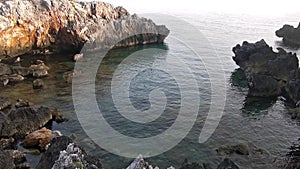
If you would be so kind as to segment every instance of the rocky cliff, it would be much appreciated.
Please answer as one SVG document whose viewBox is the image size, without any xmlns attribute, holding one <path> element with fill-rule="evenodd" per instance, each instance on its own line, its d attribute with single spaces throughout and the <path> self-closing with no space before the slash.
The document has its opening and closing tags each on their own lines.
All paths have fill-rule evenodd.
<svg viewBox="0 0 300 169">
<path fill-rule="evenodd" d="M 288 25 L 284 25 L 283 27 L 276 31 L 276 36 L 283 38 L 283 43 L 287 45 L 295 46 L 296 47 L 300 47 L 300 23 L 297 28 L 292 27 L 294 26 Z"/>
<path fill-rule="evenodd" d="M 155 43 L 162 43 L 170 31 L 164 26 L 157 26 L 153 21 L 143 18 L 138 17 L 135 15 L 130 15 L 127 10 L 121 7 L 114 7 L 110 4 L 102 2 L 79 2 L 72 0 L 6 0 L 0 2 L 0 58 L 4 56 L 15 56 L 27 53 L 60 52 L 65 51 L 75 53 L 79 51 L 86 42 L 90 42 L 97 41 L 97 48 L 109 48 L 113 46 L 128 46 L 140 44 Z M 113 44 L 117 41 L 120 43 Z"/>
<path fill-rule="evenodd" d="M 242 46 L 238 44 L 238 45 L 233 48 L 234 55 L 233 59 L 240 67 L 244 72 L 248 81 L 249 91 L 249 96 L 262 97 L 276 97 L 281 95 L 284 96 L 292 102 L 296 104 L 300 99 L 300 78 L 298 60 L 296 54 L 288 53 L 283 48 L 278 48 L 278 52 L 273 51 L 272 47 L 271 47 L 263 40 L 253 43 L 243 42 Z"/>
</svg>

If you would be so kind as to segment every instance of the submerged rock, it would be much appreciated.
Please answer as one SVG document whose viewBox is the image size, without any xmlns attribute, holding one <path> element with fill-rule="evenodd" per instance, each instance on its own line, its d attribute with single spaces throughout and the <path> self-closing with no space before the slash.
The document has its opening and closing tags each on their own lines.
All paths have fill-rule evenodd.
<svg viewBox="0 0 300 169">
<path fill-rule="evenodd" d="M 233 59 L 240 67 L 244 72 L 248 81 L 249 92 L 248 95 L 258 97 L 275 97 L 283 95 L 291 99 L 295 104 L 300 98 L 300 87 L 296 85 L 300 84 L 298 69 L 298 59 L 296 55 L 297 54 L 287 53 L 284 49 L 278 48 L 278 52 L 274 52 L 272 48 L 263 40 L 253 43 L 243 42 L 242 46 L 238 45 L 232 49 L 235 55 Z"/>
<path fill-rule="evenodd" d="M 64 51 L 68 51 L 74 53 L 79 52 L 85 42 L 90 42 L 97 41 L 97 43 L 102 44 L 101 48 L 110 48 L 112 44 L 109 43 L 123 35 L 130 35 L 132 36 L 116 46 L 128 46 L 140 44 L 155 43 L 162 43 L 170 31 L 164 26 L 158 26 L 150 20 L 138 17 L 134 15 L 130 16 L 126 9 L 119 7 L 115 8 L 110 4 L 102 2 L 80 2 L 68 0 L 23 0 L 21 1 L 0 1 L 0 7 L 1 11 L 0 16 L 0 56 L 15 56 L 27 53 L 33 53 L 33 51 L 39 51 L 43 53 L 48 50 L 57 52 Z M 102 36 L 97 37 L 97 34 Z M 141 32 L 138 34 L 135 32 Z"/>
<path fill-rule="evenodd" d="M 227 158 L 226 158 L 218 165 L 217 169 L 239 169 L 239 168 L 234 162 Z"/>
<path fill-rule="evenodd" d="M 32 86 L 33 84 L 33 89 L 42 89 L 44 87 L 44 83 L 42 79 L 36 79 L 35 81 L 34 79 Z"/>
<path fill-rule="evenodd" d="M 294 26 L 288 25 L 284 25 L 283 27 L 276 31 L 276 36 L 283 38 L 283 42 L 284 44 L 293 46 L 300 47 L 300 23 L 297 28 L 292 27 Z"/>
<path fill-rule="evenodd" d="M 215 150 L 219 153 L 228 155 L 234 153 L 236 153 L 242 155 L 248 155 L 250 154 L 250 150 L 247 144 L 236 144 L 238 145 L 228 146 L 223 146 Z"/>
<path fill-rule="evenodd" d="M 84 150 L 73 143 L 73 141 L 69 138 L 65 136 L 61 136 L 53 139 L 51 144 L 47 150 L 43 155 L 39 163 L 36 168 L 37 169 L 55 169 L 66 168 L 71 169 L 82 168 L 86 168 L 101 169 L 102 165 L 100 161 L 86 154 Z"/>
</svg>

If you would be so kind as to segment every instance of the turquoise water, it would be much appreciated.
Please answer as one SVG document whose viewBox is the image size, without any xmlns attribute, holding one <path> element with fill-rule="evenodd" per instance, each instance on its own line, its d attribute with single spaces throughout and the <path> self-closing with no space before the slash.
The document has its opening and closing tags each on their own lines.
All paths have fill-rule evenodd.
<svg viewBox="0 0 300 169">
<path fill-rule="evenodd" d="M 173 68 L 171 73 L 177 74 L 180 80 L 188 82 L 190 77 L 186 75 L 192 73 L 196 79 L 201 99 L 190 102 L 184 106 L 191 107 L 200 102 L 197 119 L 191 131 L 179 144 L 172 149 L 160 155 L 146 159 L 152 164 L 165 168 L 171 166 L 179 167 L 186 157 L 190 162 L 211 163 L 214 168 L 225 156 L 217 154 L 215 150 L 220 146 L 246 143 L 253 147 L 257 147 L 263 150 L 263 154 L 252 154 L 248 156 L 232 155 L 228 156 L 242 168 L 279 168 L 284 161 L 291 145 L 296 142 L 300 135 L 299 123 L 291 118 L 288 114 L 283 99 L 273 100 L 263 100 L 259 102 L 246 102 L 247 88 L 235 85 L 230 78 L 237 67 L 231 58 L 232 56 L 231 48 L 245 40 L 253 43 L 263 38 L 275 48 L 281 46 L 280 39 L 276 38 L 274 32 L 284 24 L 289 23 L 296 26 L 299 18 L 295 15 L 291 16 L 272 18 L 256 18 L 245 15 L 201 14 L 195 16 L 181 15 L 177 16 L 193 25 L 208 39 L 209 43 L 203 39 L 198 39 L 202 59 L 193 55 L 188 48 L 171 34 L 164 45 L 149 45 L 141 47 L 134 47 L 123 49 L 115 49 L 109 52 L 101 63 L 97 73 L 96 82 L 96 95 L 98 104 L 105 118 L 114 129 L 125 135 L 141 138 L 158 135 L 170 127 L 176 119 L 182 101 L 179 84 L 167 73 L 153 69 L 137 72 L 142 68 L 154 64 L 163 67 L 167 58 L 172 64 L 179 57 L 188 65 L 189 69 Z M 18 98 L 19 97 L 30 100 L 37 105 L 45 105 L 59 108 L 71 120 L 61 124 L 53 124 L 53 129 L 59 130 L 66 135 L 76 134 L 78 143 L 84 147 L 91 154 L 99 157 L 107 168 L 123 168 L 130 163 L 132 159 L 116 156 L 98 147 L 83 131 L 76 117 L 72 100 L 72 93 L 71 84 L 66 83 L 63 79 L 63 73 L 73 69 L 74 63 L 69 61 L 71 56 L 49 56 L 41 58 L 51 67 L 50 76 L 44 79 L 47 87 L 43 90 L 33 90 L 31 84 L 32 79 L 28 79 L 24 82 L 0 90 L 1 95 Z M 211 89 L 210 78 L 202 61 L 209 55 L 212 50 L 222 59 L 226 81 L 226 102 L 223 116 L 214 134 L 203 144 L 198 143 L 199 136 L 209 109 L 211 101 Z M 166 109 L 158 119 L 147 124 L 142 124 L 131 122 L 119 114 L 113 101 L 111 93 L 112 85 L 114 89 L 129 91 L 130 105 L 121 104 L 123 109 L 130 110 L 132 106 L 138 110 L 143 111 L 160 104 L 165 100 L 155 99 L 150 105 L 149 96 L 153 89 L 159 88 L 165 93 L 167 100 Z M 122 77 L 136 71 L 137 75 L 131 82 L 129 90 Z M 193 95 L 190 84 L 185 82 L 184 88 L 188 95 Z M 296 49 L 287 49 L 300 55 L 300 51 Z M 220 64 L 216 61 L 215 69 L 220 68 Z M 117 98 L 124 101 L 126 96 Z M 92 121 L 94 117 L 87 117 Z M 30 160 L 38 161 L 34 158 Z"/>
</svg>

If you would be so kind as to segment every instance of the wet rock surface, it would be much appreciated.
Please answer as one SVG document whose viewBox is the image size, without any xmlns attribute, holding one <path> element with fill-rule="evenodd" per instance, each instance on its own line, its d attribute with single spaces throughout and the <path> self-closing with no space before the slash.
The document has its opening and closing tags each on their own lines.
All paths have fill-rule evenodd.
<svg viewBox="0 0 300 169">
<path fill-rule="evenodd" d="M 152 21 L 129 14 L 126 9 L 119 7 L 114 7 L 108 3 L 100 2 L 81 2 L 66 0 L 25 0 L 23 1 L 0 1 L 0 20 L 1 24 L 0 29 L 0 55 L 5 56 L 16 56 L 27 53 L 49 53 L 65 51 L 74 53 L 80 50 L 84 43 L 96 41 L 102 44 L 109 44 L 100 47 L 102 48 L 111 47 L 111 44 L 105 42 L 111 42 L 115 39 L 119 39 L 120 34 L 131 34 L 135 35 L 116 45 L 122 47 L 141 44 L 154 43 L 162 43 L 170 31 L 164 26 L 158 26 Z M 142 30 L 140 35 L 136 35 L 137 30 Z M 97 36 L 97 34 L 102 37 Z"/>
<path fill-rule="evenodd" d="M 278 52 L 274 52 L 272 48 L 263 40 L 254 43 L 250 43 L 246 42 L 233 48 L 234 55 L 233 60 L 238 64 L 245 74 L 248 81 L 249 92 L 247 96 L 262 97 L 276 97 L 282 95 L 289 99 L 294 103 L 297 103 L 300 98 L 300 87 L 297 85 L 300 84 L 299 75 L 299 70 L 298 59 L 296 54 L 288 53 L 283 48 L 278 48 Z"/>
<path fill-rule="evenodd" d="M 284 44 L 295 47 L 300 47 L 300 25 L 299 23 L 298 27 L 294 28 L 296 27 L 289 25 L 284 25 L 283 27 L 276 31 L 276 36 L 281 37 L 283 41 Z"/>
<path fill-rule="evenodd" d="M 227 158 L 225 158 L 219 165 L 217 168 L 218 169 L 239 169 L 239 168 L 234 162 Z"/>
</svg>

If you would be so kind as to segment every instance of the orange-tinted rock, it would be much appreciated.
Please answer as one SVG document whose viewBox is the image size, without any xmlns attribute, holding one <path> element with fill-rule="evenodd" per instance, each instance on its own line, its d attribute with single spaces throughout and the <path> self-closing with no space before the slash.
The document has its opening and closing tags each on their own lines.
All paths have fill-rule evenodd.
<svg viewBox="0 0 300 169">
<path fill-rule="evenodd" d="M 39 146 L 40 148 L 45 149 L 46 145 L 50 143 L 53 136 L 52 133 L 52 131 L 44 127 L 44 128 L 41 129 L 33 132 L 26 136 L 23 142 L 23 146 L 26 147 L 35 147 Z"/>
</svg>

